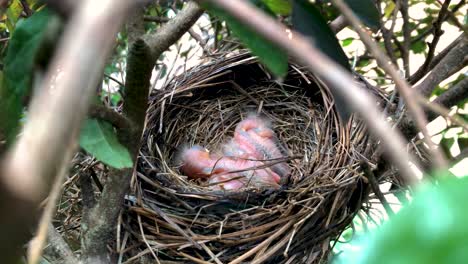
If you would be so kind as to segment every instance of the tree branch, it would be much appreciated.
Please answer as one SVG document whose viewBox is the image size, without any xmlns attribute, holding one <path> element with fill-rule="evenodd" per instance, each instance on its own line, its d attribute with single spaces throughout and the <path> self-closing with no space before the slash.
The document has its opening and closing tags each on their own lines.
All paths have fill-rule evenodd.
<svg viewBox="0 0 468 264">
<path fill-rule="evenodd" d="M 436 20 L 433 25 L 434 29 L 433 38 L 432 42 L 429 45 L 429 50 L 425 60 L 422 66 L 423 72 L 427 72 L 427 70 L 434 56 L 435 50 L 441 35 L 444 33 L 442 29 L 442 25 L 444 21 L 447 14 L 448 7 L 451 1 L 452 0 L 445 0 L 442 6 L 437 19 Z"/>
<path fill-rule="evenodd" d="M 396 3 L 393 11 L 391 28 L 387 29 L 385 26 L 385 22 L 383 19 L 384 15 L 381 9 L 382 5 L 380 0 L 376 2 L 378 7 L 377 10 L 379 13 L 379 21 L 385 48 L 389 57 L 394 65 L 398 65 L 397 63 L 397 59 L 395 55 L 395 51 L 393 48 L 392 44 L 393 30 L 396 23 L 395 24 L 397 14 L 400 8 L 400 2 L 402 1 L 396 1 Z"/>
<path fill-rule="evenodd" d="M 464 37 L 462 33 L 460 36 L 445 48 L 438 54 L 433 58 L 427 70 L 427 71 L 421 66 L 409 79 L 409 84 L 413 84 L 417 83 L 420 79 L 424 77 L 424 76 L 427 72 L 432 70 L 444 57 L 462 41 Z"/>
<path fill-rule="evenodd" d="M 353 78 L 349 73 L 320 52 L 316 47 L 312 46 L 310 42 L 307 38 L 296 32 L 292 31 L 292 38 L 287 37 L 285 26 L 258 10 L 249 3 L 245 1 L 217 0 L 208 0 L 213 3 L 236 18 L 239 21 L 248 26 L 267 39 L 276 44 L 281 48 L 289 53 L 300 63 L 306 66 L 310 70 L 329 83 L 333 89 L 343 97 L 348 99 L 349 106 L 355 111 L 359 113 L 367 125 L 371 133 L 377 136 L 385 147 L 386 152 L 400 171 L 400 175 L 405 182 L 412 184 L 419 182 L 413 170 L 407 164 L 412 163 L 418 167 L 418 164 L 411 155 L 407 153 L 403 137 L 397 132 L 392 130 L 375 104 L 375 98 L 354 83 Z"/>
<path fill-rule="evenodd" d="M 174 43 L 196 22 L 203 12 L 196 4 L 192 2 L 188 2 L 184 13 L 180 12 L 178 16 L 175 17 L 171 23 L 167 23 L 163 25 L 157 33 L 145 36 L 144 39 L 145 41 L 152 51 L 154 59 L 158 59 L 162 52 L 166 50 Z"/>
<path fill-rule="evenodd" d="M 409 61 L 410 59 L 410 55 L 409 57 L 410 51 L 411 35 L 409 19 L 409 12 L 408 14 L 409 9 L 408 0 L 401 0 L 401 6 L 400 11 L 402 15 L 403 20 L 403 24 L 402 28 L 403 32 L 403 44 L 401 50 L 402 54 L 403 64 L 405 74 L 405 78 L 409 78 L 410 76 L 410 65 Z"/>
<path fill-rule="evenodd" d="M 47 235 L 48 239 L 48 244 L 44 251 L 44 255 L 47 260 L 52 263 L 74 264 L 79 263 L 78 259 L 75 256 L 73 252 L 70 248 L 67 243 L 51 223 L 49 223 Z"/>
<path fill-rule="evenodd" d="M 345 28 L 348 24 L 345 18 L 341 15 L 340 15 L 331 22 L 330 23 L 329 25 L 333 32 L 336 34 L 338 33 Z"/>
<path fill-rule="evenodd" d="M 124 131 L 130 131 L 132 126 L 132 122 L 129 119 L 115 111 L 105 106 L 101 105 L 91 105 L 90 108 L 89 113 L 90 117 L 97 118 L 102 120 L 107 121 L 110 123 L 119 130 Z"/>
<path fill-rule="evenodd" d="M 28 119 L 24 127 L 22 135 L 4 159 L 0 173 L 0 185 L 2 189 L 0 204 L 0 211 L 10 213 L 3 216 L 0 225 L 0 233 L 9 240 L 0 246 L 2 260 L 8 263 L 13 263 L 21 246 L 30 235 L 31 224 L 37 221 L 37 209 L 40 203 L 48 193 L 58 169 L 64 164 L 69 162 L 67 158 L 69 153 L 74 151 L 75 142 L 81 123 L 85 116 L 95 88 L 98 82 L 107 57 L 110 53 L 114 41 L 113 37 L 116 33 L 129 8 L 133 5 L 132 1 L 97 1 L 88 0 L 79 6 L 69 23 L 42 86 L 41 93 L 36 96 L 31 103 Z M 59 70 L 62 74 L 60 78 L 54 78 Z M 14 211 L 10 205 L 15 204 Z"/>
<path fill-rule="evenodd" d="M 358 34 L 365 45 L 376 59 L 379 65 L 387 74 L 391 76 L 395 83 L 399 93 L 405 101 L 409 110 L 413 116 L 414 120 L 424 137 L 424 141 L 428 146 L 431 153 L 431 157 L 434 163 L 437 168 L 444 168 L 448 165 L 444 158 L 444 157 L 440 150 L 434 144 L 427 130 L 427 120 L 423 110 L 417 102 L 412 97 L 412 90 L 408 83 L 402 78 L 393 64 L 389 63 L 389 59 L 385 55 L 380 48 L 362 28 L 362 24 L 349 7 L 341 0 L 332 0 L 332 2 L 348 20 Z"/>
<path fill-rule="evenodd" d="M 436 98 L 433 102 L 434 103 L 441 105 L 447 108 L 449 108 L 468 98 L 468 78 L 465 77 L 465 78 L 453 86 Z M 437 114 L 431 111 L 428 114 L 428 119 L 431 120 L 435 119 L 437 116 Z"/>
<path fill-rule="evenodd" d="M 426 97 L 429 97 L 438 84 L 466 65 L 467 61 L 466 56 L 468 55 L 468 51 L 467 38 L 465 37 L 456 47 L 449 51 L 447 55 L 436 65 L 432 71 L 420 84 L 415 87 L 416 90 Z"/>
<path fill-rule="evenodd" d="M 379 184 L 369 164 L 365 161 L 361 161 L 361 166 L 363 170 L 364 174 L 368 180 L 371 187 L 374 193 L 377 197 L 383 206 L 388 216 L 394 216 L 394 212 L 388 203 L 387 199 L 386 198 L 383 194 L 380 189 Z"/>
<path fill-rule="evenodd" d="M 148 16 L 144 16 L 144 21 L 148 22 L 165 23 L 170 21 L 170 19 L 166 17 L 160 17 Z"/>
<path fill-rule="evenodd" d="M 134 43 L 130 48 L 127 63 L 126 81 L 125 85 L 126 89 L 123 111 L 124 116 L 133 122 L 131 133 L 119 133 L 120 140 L 129 150 L 135 163 L 136 162 L 146 115 L 148 93 L 149 95 L 151 73 L 158 57 L 181 37 L 196 21 L 203 12 L 196 4 L 189 2 L 186 6 L 171 22 L 164 25 L 153 35 L 145 36 L 146 42 L 142 39 L 136 39 Z M 82 246 L 84 258 L 84 263 L 107 263 L 110 259 L 107 249 L 107 242 L 114 232 L 117 219 L 124 201 L 124 197 L 129 188 L 133 169 L 116 170 L 112 169 L 99 201 L 90 213 L 89 222 L 83 231 L 83 236 Z"/>
</svg>

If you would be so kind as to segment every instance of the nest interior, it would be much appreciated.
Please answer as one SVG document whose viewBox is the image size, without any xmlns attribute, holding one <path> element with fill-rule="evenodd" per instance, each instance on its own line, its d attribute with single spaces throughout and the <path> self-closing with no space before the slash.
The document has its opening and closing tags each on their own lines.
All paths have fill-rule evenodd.
<svg viewBox="0 0 468 264">
<path fill-rule="evenodd" d="M 362 123 L 352 120 L 345 124 L 341 123 L 334 108 L 333 100 L 326 86 L 310 73 L 291 63 L 288 75 L 281 82 L 277 81 L 247 52 L 216 59 L 210 63 L 196 67 L 173 79 L 163 90 L 154 92 L 150 97 L 150 105 L 144 139 L 134 184 L 135 200 L 128 205 L 125 215 L 125 229 L 132 235 L 127 249 L 128 262 L 146 255 L 161 262 L 172 261 L 179 263 L 315 263 L 327 258 L 331 239 L 335 238 L 350 222 L 362 203 L 361 199 L 365 184 L 359 169 L 360 162 L 365 156 L 368 137 Z M 214 191 L 203 182 L 191 180 L 181 174 L 175 161 L 175 155 L 181 146 L 198 144 L 210 149 L 216 149 L 232 136 L 235 125 L 248 113 L 261 113 L 272 121 L 274 130 L 289 152 L 287 162 L 293 171 L 291 177 L 277 190 Z"/>
</svg>

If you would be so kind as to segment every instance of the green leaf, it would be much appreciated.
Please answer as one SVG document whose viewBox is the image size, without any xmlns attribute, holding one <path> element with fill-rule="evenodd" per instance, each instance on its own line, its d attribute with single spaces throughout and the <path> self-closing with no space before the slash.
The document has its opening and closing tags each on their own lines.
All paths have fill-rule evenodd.
<svg viewBox="0 0 468 264">
<path fill-rule="evenodd" d="M 440 147 L 441 145 L 442 150 L 447 157 L 451 157 L 451 153 L 450 150 L 454 144 L 455 142 L 455 138 L 449 138 L 443 137 L 440 142 Z"/>
<path fill-rule="evenodd" d="M 440 263 L 464 263 L 468 258 L 468 211 L 465 203 L 468 199 L 468 178 L 455 178 L 449 171 L 438 173 L 434 178 L 439 179 L 439 183 L 435 185 L 426 185 L 421 188 L 410 204 L 404 207 L 400 212 L 383 225 L 374 233 L 366 237 L 361 245 L 362 250 L 349 253 L 336 263 L 356 263 L 360 264 L 381 263 L 409 263 L 413 264 Z"/>
<path fill-rule="evenodd" d="M 415 54 L 424 53 L 424 52 L 426 49 L 426 45 L 423 41 L 420 41 L 416 42 L 411 45 L 411 49 Z"/>
<path fill-rule="evenodd" d="M 262 0 L 262 1 L 265 5 L 269 7 L 269 9 L 273 11 L 276 14 L 286 16 L 290 14 L 292 9 L 291 4 L 289 0 Z"/>
<path fill-rule="evenodd" d="M 468 137 L 466 137 L 466 134 L 464 134 L 460 136 L 457 140 L 457 142 L 459 146 L 460 150 L 463 150 L 467 148 L 468 146 Z"/>
<path fill-rule="evenodd" d="M 18 21 L 23 10 L 23 8 L 20 1 L 19 0 L 15 0 L 10 3 L 10 4 L 6 12 L 6 24 L 7 28 L 10 33 L 14 31 L 15 29 L 16 24 Z"/>
<path fill-rule="evenodd" d="M 390 1 L 388 3 L 387 1 L 384 11 L 384 17 L 388 19 L 393 12 L 395 7 L 396 6 L 394 2 Z"/>
<path fill-rule="evenodd" d="M 12 34 L 8 47 L 4 61 L 4 76 L 2 84 L 0 88 L 0 119 L 1 127 L 9 142 L 13 141 L 18 130 L 18 122 L 21 116 L 24 100 L 29 95 L 31 88 L 34 62 L 36 54 L 39 48 L 45 32 L 47 24 L 51 17 L 51 13 L 48 10 L 44 9 L 17 23 L 15 31 Z"/>
<path fill-rule="evenodd" d="M 242 22 L 237 20 L 222 10 L 210 4 L 205 4 L 204 7 L 211 13 L 225 21 L 235 36 L 241 40 L 252 52 L 254 55 L 258 56 L 260 62 L 266 65 L 272 73 L 279 77 L 283 77 L 287 74 L 288 66 L 288 58 L 286 52 L 243 24 Z"/>
<path fill-rule="evenodd" d="M 293 4 L 292 23 L 294 28 L 301 33 L 310 38 L 311 42 L 318 48 L 336 62 L 349 70 L 350 68 L 348 60 L 336 37 L 327 24 L 327 23 L 318 10 L 307 0 L 295 0 Z"/>
<path fill-rule="evenodd" d="M 375 5 L 373 0 L 344 0 L 353 11 L 362 21 L 365 25 L 373 29 L 378 29 L 380 26 L 379 18 L 379 14 L 376 5 Z"/>
<path fill-rule="evenodd" d="M 337 63 L 349 71 L 351 71 L 347 56 L 340 45 L 338 40 L 327 24 L 326 20 L 321 15 L 319 11 L 307 0 L 295 0 L 293 4 L 292 23 L 294 28 L 301 33 L 309 38 L 312 44 L 313 44 L 325 54 Z M 341 96 L 331 87 L 331 91 L 335 100 L 336 109 L 344 122 L 347 122 L 351 114 L 351 111 L 345 99 Z"/>
<path fill-rule="evenodd" d="M 350 37 L 348 38 L 347 38 L 343 40 L 342 41 L 342 46 L 344 47 L 350 45 L 355 39 L 351 37 Z"/>
<path fill-rule="evenodd" d="M 129 151 L 119 142 L 112 126 L 112 125 L 104 121 L 93 119 L 88 119 L 82 127 L 80 135 L 80 146 L 89 153 L 94 156 L 100 161 L 110 166 L 118 169 L 127 168 L 131 168 L 133 164 Z"/>
</svg>

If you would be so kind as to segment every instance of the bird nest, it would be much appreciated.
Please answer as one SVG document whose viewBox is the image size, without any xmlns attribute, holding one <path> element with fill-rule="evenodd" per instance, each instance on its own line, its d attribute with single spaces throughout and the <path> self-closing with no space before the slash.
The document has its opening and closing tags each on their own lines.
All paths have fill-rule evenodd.
<svg viewBox="0 0 468 264">
<path fill-rule="evenodd" d="M 313 263 L 326 259 L 331 248 L 330 243 L 350 222 L 361 204 L 363 178 L 358 165 L 365 156 L 368 136 L 361 122 L 351 120 L 345 124 L 338 117 L 329 89 L 311 73 L 291 63 L 288 75 L 281 82 L 274 79 L 255 58 L 246 53 L 216 59 L 211 63 L 196 67 L 173 79 L 166 87 L 151 94 L 146 127 L 136 173 L 135 195 L 122 220 L 130 234 L 127 253 L 130 261 L 139 258 L 145 254 L 161 263 Z M 292 170 L 290 176 L 281 182 L 281 188 L 247 188 L 231 191 L 213 189 L 203 181 L 190 179 L 182 174 L 176 156 L 182 146 L 200 145 L 210 149 L 218 149 L 233 135 L 236 125 L 251 112 L 261 114 L 271 121 L 273 130 L 289 153 L 284 160 Z"/>
</svg>

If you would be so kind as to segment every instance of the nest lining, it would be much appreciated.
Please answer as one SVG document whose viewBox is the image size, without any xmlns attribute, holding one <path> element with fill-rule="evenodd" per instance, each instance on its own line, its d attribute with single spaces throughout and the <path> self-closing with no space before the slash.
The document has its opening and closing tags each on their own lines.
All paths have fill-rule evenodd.
<svg viewBox="0 0 468 264">
<path fill-rule="evenodd" d="M 222 58 L 210 64 L 200 66 L 173 80 L 163 91 L 154 93 L 151 97 L 151 102 L 141 155 L 137 170 L 136 203 L 129 206 L 125 228 L 132 236 L 132 247 L 144 247 L 143 251 L 128 250 L 129 261 L 146 254 L 151 254 L 159 261 L 169 260 L 181 263 L 290 263 L 317 262 L 325 258 L 329 250 L 329 239 L 349 223 L 360 204 L 361 176 L 358 168 L 368 138 L 361 123 L 352 121 L 343 126 L 337 116 L 327 87 L 312 75 L 293 65 L 283 83 L 276 82 L 255 59 L 244 53 L 230 58 Z M 191 180 L 180 173 L 174 160 L 180 146 L 199 144 L 211 149 L 218 149 L 233 133 L 234 128 L 245 115 L 252 112 L 262 113 L 272 121 L 274 130 L 289 152 L 288 163 L 293 171 L 290 179 L 278 190 L 265 190 L 247 189 L 241 192 L 212 191 L 202 182 Z"/>
</svg>

